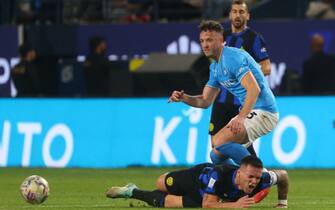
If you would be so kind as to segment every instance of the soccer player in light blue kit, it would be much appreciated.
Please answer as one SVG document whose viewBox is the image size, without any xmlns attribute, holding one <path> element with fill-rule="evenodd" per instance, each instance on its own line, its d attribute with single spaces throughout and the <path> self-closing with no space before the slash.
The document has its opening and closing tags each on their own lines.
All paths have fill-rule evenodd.
<svg viewBox="0 0 335 210">
<path fill-rule="evenodd" d="M 211 152 L 211 158 L 213 163 L 217 164 L 226 162 L 239 164 L 243 158 L 249 155 L 246 147 L 258 138 L 270 132 L 274 128 L 278 121 L 278 112 L 274 96 L 265 79 L 259 65 L 248 53 L 240 49 L 226 46 L 224 45 L 223 28 L 219 22 L 210 20 L 204 21 L 199 25 L 200 33 L 200 41 L 203 52 L 209 58 L 213 59 L 213 63 L 210 66 L 210 78 L 203 90 L 202 94 L 193 96 L 187 94 L 182 91 L 174 91 L 169 99 L 172 102 L 183 102 L 193 107 L 206 108 L 210 106 L 214 101 L 220 90 L 220 86 L 223 86 L 234 95 L 238 97 L 242 105 L 239 114 L 234 117 L 230 122 L 217 133 L 213 136 L 213 149 Z"/>
</svg>

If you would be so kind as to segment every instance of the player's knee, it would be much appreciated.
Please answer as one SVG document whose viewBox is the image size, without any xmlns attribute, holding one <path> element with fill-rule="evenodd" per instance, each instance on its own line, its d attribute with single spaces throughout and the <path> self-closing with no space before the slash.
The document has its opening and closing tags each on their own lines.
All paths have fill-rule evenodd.
<svg viewBox="0 0 335 210">
<path fill-rule="evenodd" d="M 167 173 L 164 174 L 160 176 L 159 177 L 156 182 L 156 186 L 158 190 L 165 192 L 167 192 L 167 190 L 165 184 L 165 180 Z"/>
<path fill-rule="evenodd" d="M 212 145 L 215 147 L 221 145 L 224 141 L 223 137 L 222 139 L 220 135 L 216 134 L 217 135 L 212 136 Z"/>
<path fill-rule="evenodd" d="M 213 136 L 212 137 L 212 144 L 216 147 L 229 142 L 233 142 L 237 140 L 236 139 L 237 136 L 231 132 L 229 128 L 224 127 L 217 133 Z"/>
</svg>

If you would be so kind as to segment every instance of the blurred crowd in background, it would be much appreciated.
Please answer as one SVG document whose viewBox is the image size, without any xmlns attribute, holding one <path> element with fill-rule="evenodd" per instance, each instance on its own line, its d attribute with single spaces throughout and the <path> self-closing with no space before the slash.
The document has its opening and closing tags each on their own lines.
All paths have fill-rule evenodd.
<svg viewBox="0 0 335 210">
<path fill-rule="evenodd" d="M 203 19 L 227 20 L 232 0 L 0 0 L 0 22 L 1 26 L 14 25 L 22 25 L 26 26 L 33 25 L 78 25 L 101 24 L 161 23 L 179 23 L 198 22 Z M 324 37 L 319 34 L 312 37 L 310 41 L 311 56 L 306 59 L 303 64 L 303 75 L 286 75 L 290 84 L 285 86 L 293 87 L 292 81 L 296 83 L 295 91 L 281 93 L 311 95 L 335 95 L 335 57 L 324 50 Z M 259 20 L 268 19 L 311 19 L 328 20 L 335 19 L 335 0 L 247 0 L 253 19 Z M 34 46 L 21 43 L 18 49 L 20 56 L 20 62 L 12 70 L 12 77 L 18 90 L 17 97 L 38 96 L 60 96 L 55 93 L 51 93 L 42 89 L 50 84 L 49 78 L 58 76 L 50 74 L 46 75 L 45 71 L 40 70 L 39 67 L 55 64 L 54 60 L 42 62 L 34 62 L 39 57 Z M 109 72 L 114 71 L 115 65 L 119 67 L 120 63 L 114 64 L 105 56 L 107 45 L 106 40 L 102 37 L 91 37 L 89 44 L 90 52 L 82 66 L 84 78 L 86 86 L 85 93 L 79 93 L 79 96 L 99 97 L 116 96 L 109 92 L 110 77 Z M 114 76 L 125 79 L 130 78 L 129 75 L 114 73 Z M 134 94 L 117 94 L 117 96 L 133 96 Z M 318 69 L 317 75 L 314 70 Z"/>
<path fill-rule="evenodd" d="M 197 20 L 201 18 L 216 19 L 223 19 L 227 17 L 229 12 L 229 8 L 232 0 L 2 0 L 0 3 L 0 20 L 2 24 L 69 24 L 102 23 L 134 23 L 157 22 L 186 21 Z M 334 19 L 335 15 L 334 0 L 295 0 L 289 1 L 271 0 L 279 2 L 284 5 L 294 7 L 284 10 L 280 10 L 282 18 L 304 18 L 327 19 Z M 270 0 L 247 0 L 250 9 L 256 11 Z M 271 10 L 270 14 L 265 16 L 271 18 Z M 294 12 L 289 13 L 292 8 Z"/>
</svg>

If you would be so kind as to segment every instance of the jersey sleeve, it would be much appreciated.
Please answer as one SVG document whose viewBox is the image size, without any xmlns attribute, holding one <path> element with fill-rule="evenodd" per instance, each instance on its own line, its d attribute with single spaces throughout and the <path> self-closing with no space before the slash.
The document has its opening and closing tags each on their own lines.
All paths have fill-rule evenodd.
<svg viewBox="0 0 335 210">
<path fill-rule="evenodd" d="M 213 62 L 210 66 L 210 70 L 209 79 L 206 85 L 207 86 L 214 88 L 220 88 L 221 85 L 220 84 L 217 80 L 214 75 L 214 71 L 215 65 Z"/>
<path fill-rule="evenodd" d="M 261 189 L 269 188 L 272 185 L 273 181 L 271 176 L 269 172 L 264 172 L 262 173 L 261 182 Z"/>
<path fill-rule="evenodd" d="M 205 193 L 209 194 L 216 195 L 216 189 L 218 184 L 218 180 L 219 176 L 218 177 L 218 172 L 213 169 L 209 171 L 208 172 L 208 183 L 205 189 L 204 190 Z"/>
<path fill-rule="evenodd" d="M 249 70 L 250 72 L 250 66 L 249 68 L 248 60 L 247 56 L 240 55 L 237 61 L 236 59 L 231 65 L 231 72 L 234 76 L 235 74 L 236 79 L 241 82 L 242 79 Z"/>
<path fill-rule="evenodd" d="M 269 57 L 266 46 L 266 44 L 262 36 L 261 35 L 257 35 L 254 42 L 253 47 L 254 57 L 255 55 L 254 59 L 258 62 L 268 59 Z"/>
</svg>

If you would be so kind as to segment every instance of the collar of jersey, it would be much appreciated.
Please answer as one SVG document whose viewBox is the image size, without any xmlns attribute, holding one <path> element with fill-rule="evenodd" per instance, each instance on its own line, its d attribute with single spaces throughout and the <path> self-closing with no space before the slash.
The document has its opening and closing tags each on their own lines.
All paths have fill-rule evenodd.
<svg viewBox="0 0 335 210">
<path fill-rule="evenodd" d="M 223 55 L 224 48 L 225 46 L 225 41 L 222 45 L 222 49 L 220 53 L 219 59 L 218 59 L 217 63 L 218 65 L 221 60 L 221 58 Z"/>
<path fill-rule="evenodd" d="M 236 33 L 232 32 L 232 35 L 237 36 L 239 36 L 245 33 L 247 32 L 245 31 L 249 30 L 249 28 L 247 25 L 246 27 L 243 31 Z"/>
</svg>

